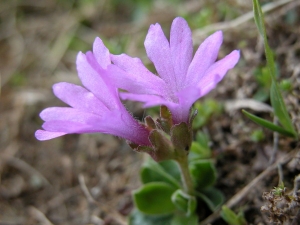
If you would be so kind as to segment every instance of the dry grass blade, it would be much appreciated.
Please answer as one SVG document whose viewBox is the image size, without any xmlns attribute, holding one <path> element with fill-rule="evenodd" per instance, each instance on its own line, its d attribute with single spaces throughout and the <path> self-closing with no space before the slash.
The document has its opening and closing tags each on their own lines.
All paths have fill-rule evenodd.
<svg viewBox="0 0 300 225">
<path fill-rule="evenodd" d="M 35 218 L 39 223 L 39 224 L 44 225 L 53 225 L 53 223 L 48 220 L 48 219 L 41 211 L 36 208 L 32 206 L 27 210 L 29 210 L 29 214 L 31 214 L 31 216 Z"/>
</svg>

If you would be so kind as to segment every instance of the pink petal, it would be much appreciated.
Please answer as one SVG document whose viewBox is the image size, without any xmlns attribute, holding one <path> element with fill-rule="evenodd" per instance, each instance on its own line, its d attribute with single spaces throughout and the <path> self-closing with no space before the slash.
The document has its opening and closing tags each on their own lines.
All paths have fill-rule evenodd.
<svg viewBox="0 0 300 225">
<path fill-rule="evenodd" d="M 104 70 L 97 64 L 96 60 L 93 60 L 92 53 L 86 54 L 90 57 L 88 62 L 87 56 L 80 52 L 77 57 L 76 65 L 77 64 L 78 75 L 83 85 L 95 95 L 99 99 L 103 102 L 108 109 L 114 109 L 119 108 L 120 104 L 117 93 L 117 89 L 113 90 L 112 85 L 107 83 L 103 80 L 103 76 L 106 75 Z"/>
<path fill-rule="evenodd" d="M 191 31 L 187 23 L 183 18 L 178 17 L 173 20 L 173 22 L 171 27 L 170 40 L 170 44 L 171 54 L 174 70 L 176 77 L 177 87 L 177 91 L 182 89 L 182 85 L 184 85 L 184 81 L 190 64 L 192 60 L 193 50 L 192 36 Z"/>
<path fill-rule="evenodd" d="M 143 145 L 150 145 L 149 138 L 148 140 L 149 132 L 144 126 L 140 124 L 128 113 L 120 113 L 120 111 L 114 111 L 109 114 L 108 113 L 107 118 L 104 117 L 102 122 L 100 126 L 100 132 L 115 135 L 131 141 L 138 144 Z"/>
<path fill-rule="evenodd" d="M 41 127 L 47 131 L 54 132 L 59 132 L 71 134 L 72 133 L 88 133 L 97 132 L 96 127 L 78 122 L 68 121 L 54 120 L 53 120 L 45 122 Z"/>
<path fill-rule="evenodd" d="M 115 135 L 126 139 L 138 144 L 145 145 L 150 145 L 148 138 L 150 132 L 137 122 L 131 115 L 127 114 L 123 114 L 118 111 L 114 111 L 107 114 L 103 117 L 101 121 L 96 121 L 96 123 L 90 123 L 91 121 L 84 122 L 57 120 L 51 120 L 44 123 L 42 127 L 47 131 L 51 132 L 70 133 L 91 133 L 98 132 Z"/>
<path fill-rule="evenodd" d="M 239 60 L 240 54 L 238 50 L 234 50 L 228 55 L 222 59 L 213 64 L 205 73 L 205 76 L 202 77 L 199 82 L 198 85 L 201 91 L 201 96 L 205 95 L 213 89 L 219 81 L 221 81 L 227 72 L 235 66 Z"/>
<path fill-rule="evenodd" d="M 222 43 L 223 37 L 222 33 L 221 31 L 217 31 L 204 40 L 205 41 L 201 44 L 196 52 L 194 57 L 189 67 L 185 84 L 185 88 L 192 85 L 196 83 L 205 75 L 205 71 L 214 63 L 217 58 L 220 47 Z"/>
<path fill-rule="evenodd" d="M 94 42 L 93 47 L 93 52 L 96 59 L 98 63 L 102 68 L 106 69 L 108 65 L 112 64 L 111 63 L 109 50 L 106 48 L 102 41 L 99 37 L 97 37 Z"/>
<path fill-rule="evenodd" d="M 184 122 L 188 122 L 189 117 L 190 113 L 190 109 L 195 102 L 202 96 L 202 91 L 199 87 L 195 86 L 191 86 L 183 90 L 178 93 L 179 103 L 178 105 L 181 107 L 170 109 L 176 116 L 175 117 L 175 122 L 177 122 L 179 123 L 183 121 Z"/>
<path fill-rule="evenodd" d="M 200 80 L 198 84 L 188 87 L 178 93 L 179 102 L 180 108 L 176 108 L 170 109 L 175 116 L 175 120 L 183 121 L 187 121 L 189 117 L 189 110 L 192 106 L 194 102 L 195 102 L 201 97 L 205 95 L 209 92 L 216 87 L 217 83 L 222 80 L 225 75 L 227 71 L 235 66 L 239 59 L 239 51 L 235 50 L 224 58 L 213 64 L 206 72 L 204 77 Z"/>
<path fill-rule="evenodd" d="M 136 94 L 128 93 L 120 93 L 120 97 L 124 100 L 129 100 L 142 102 L 144 103 L 143 107 L 146 108 L 152 107 L 154 106 L 163 105 L 167 106 L 170 110 L 172 114 L 173 120 L 175 123 L 186 122 L 188 121 L 189 115 L 189 110 L 193 102 L 190 105 L 181 103 L 177 104 L 171 101 L 165 99 L 159 96 L 151 95 Z M 187 97 L 189 97 L 183 94 L 183 99 Z"/>
<path fill-rule="evenodd" d="M 117 87 L 124 89 L 133 93 L 148 94 L 160 94 L 161 91 L 166 89 L 165 82 L 160 78 L 149 71 L 143 64 L 139 58 L 133 58 L 125 54 L 119 55 L 111 55 L 112 60 L 114 65 L 109 66 L 108 71 L 109 76 L 113 79 Z"/>
<path fill-rule="evenodd" d="M 84 112 L 80 110 L 72 108 L 66 107 L 52 107 L 44 109 L 40 114 L 40 117 L 45 121 L 57 120 L 64 121 L 70 121 L 84 124 L 88 124 L 96 126 L 100 123 L 101 119 L 101 117 L 95 114 Z"/>
<path fill-rule="evenodd" d="M 64 102 L 71 106 L 71 107 L 82 110 L 86 112 L 94 113 L 100 115 L 101 115 L 106 112 L 108 112 L 108 110 L 104 104 L 92 93 L 88 91 L 84 88 L 80 86 L 73 84 L 62 82 L 58 83 L 53 86 L 53 90 L 55 95 Z"/>
<path fill-rule="evenodd" d="M 148 57 L 154 64 L 157 71 L 159 75 L 166 83 L 172 91 L 174 94 L 176 91 L 176 77 L 174 71 L 169 43 L 162 30 L 160 24 L 150 25 L 150 27 L 144 43 Z"/>
<path fill-rule="evenodd" d="M 140 94 L 126 93 L 120 93 L 120 97 L 124 100 L 129 100 L 142 102 L 146 103 L 142 106 L 145 108 L 147 108 L 159 105 L 164 105 L 175 104 L 174 102 L 168 101 L 163 98 L 159 96 L 153 95 Z"/>
<path fill-rule="evenodd" d="M 60 132 L 53 132 L 41 130 L 37 130 L 35 133 L 35 137 L 39 140 L 41 141 L 48 140 L 58 137 L 62 136 L 68 133 Z"/>
</svg>

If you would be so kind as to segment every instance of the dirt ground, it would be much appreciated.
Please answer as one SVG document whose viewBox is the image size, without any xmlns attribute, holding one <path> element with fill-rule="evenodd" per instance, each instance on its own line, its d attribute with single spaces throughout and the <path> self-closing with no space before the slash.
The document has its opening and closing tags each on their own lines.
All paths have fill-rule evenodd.
<svg viewBox="0 0 300 225">
<path fill-rule="evenodd" d="M 0 225 L 30 225 L 37 224 L 74 225 L 78 224 L 117 225 L 127 224 L 126 219 L 132 208 L 131 191 L 139 187 L 140 183 L 138 171 L 144 159 L 144 155 L 132 151 L 123 140 L 105 134 L 95 134 L 69 135 L 41 143 L 35 139 L 34 132 L 43 124 L 38 114 L 46 107 L 64 105 L 52 95 L 52 84 L 62 81 L 80 84 L 75 67 L 76 53 L 91 49 L 93 41 L 97 36 L 101 37 L 113 54 L 125 52 L 130 55 L 139 57 L 149 65 L 143 46 L 143 42 L 150 24 L 158 22 L 169 32 L 171 22 L 177 16 L 184 16 L 191 25 L 196 48 L 212 31 L 221 29 L 224 33 L 224 42 L 219 56 L 222 57 L 234 49 L 241 49 L 241 58 L 239 63 L 210 94 L 199 100 L 213 99 L 224 105 L 224 111 L 220 114 L 212 117 L 202 130 L 209 134 L 218 172 L 218 181 L 216 185 L 225 195 L 227 205 L 236 211 L 243 210 L 248 224 L 269 224 L 268 213 L 261 213 L 260 208 L 267 203 L 262 198 L 263 192 L 268 192 L 278 185 L 280 173 L 288 192 L 293 190 L 295 176 L 300 173 L 299 142 L 263 129 L 246 118 L 240 111 L 245 108 L 259 116 L 272 120 L 268 96 L 262 95 L 264 101 L 253 100 L 259 91 L 264 91 L 264 84 L 259 83 L 255 75 L 266 65 L 262 40 L 258 35 L 251 13 L 252 9 L 251 1 L 228 0 L 221 3 L 217 1 L 170 1 L 155 0 L 151 3 L 144 1 L 98 0 L 82 1 L 42 0 L 1 0 L 0 5 L 0 63 L 1 85 L 0 122 Z M 296 129 L 300 133 L 300 0 L 281 0 L 279 1 L 262 1 L 264 5 L 267 30 L 270 44 L 275 54 L 278 67 L 279 81 L 286 80 L 290 85 L 289 90 L 282 93 Z M 138 104 L 127 102 L 128 107 L 132 109 L 136 117 L 143 118 L 145 112 Z M 227 224 L 215 213 L 201 224 Z M 278 148 L 274 161 L 270 163 L 274 148 Z M 263 137 L 256 140 L 254 132 L 262 133 Z"/>
</svg>

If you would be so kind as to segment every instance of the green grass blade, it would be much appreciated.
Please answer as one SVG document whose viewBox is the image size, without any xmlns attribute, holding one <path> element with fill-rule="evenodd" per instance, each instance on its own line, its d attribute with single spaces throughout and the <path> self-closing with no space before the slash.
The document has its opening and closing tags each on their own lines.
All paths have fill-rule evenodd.
<svg viewBox="0 0 300 225">
<path fill-rule="evenodd" d="M 275 66 L 273 54 L 269 46 L 267 38 L 266 31 L 264 23 L 264 18 L 262 10 L 258 0 L 253 0 L 254 19 L 260 34 L 261 34 L 264 40 L 265 54 L 266 54 L 267 64 L 271 75 L 273 80 L 274 78 L 274 81 L 276 77 L 275 74 Z"/>
<path fill-rule="evenodd" d="M 250 113 L 245 110 L 242 110 L 243 113 L 250 119 L 254 122 L 273 131 L 277 132 L 286 136 L 293 137 L 295 137 L 295 134 L 292 132 L 274 124 L 271 122 L 256 116 Z"/>
<path fill-rule="evenodd" d="M 274 81 L 272 81 L 272 83 L 270 91 L 271 103 L 273 107 L 275 115 L 277 116 L 281 124 L 285 129 L 294 134 L 294 137 L 297 137 L 297 134 L 292 123 L 288 113 L 283 99 L 278 86 L 276 82 Z"/>
<path fill-rule="evenodd" d="M 293 137 L 297 138 L 297 134 L 292 123 L 289 115 L 287 111 L 286 106 L 284 102 L 278 85 L 277 85 L 275 72 L 276 70 L 273 54 L 269 46 L 267 38 L 266 31 L 264 23 L 264 19 L 260 4 L 258 0 L 253 0 L 253 4 L 254 16 L 255 22 L 260 33 L 263 37 L 264 41 L 265 52 L 267 61 L 267 65 L 270 72 L 270 75 L 272 79 L 272 83 L 271 87 L 270 92 L 271 103 L 274 110 L 275 115 L 277 116 L 280 122 L 285 129 L 275 125 L 274 126 L 288 132 L 292 134 Z M 279 132 L 280 134 L 280 131 L 276 131 Z"/>
<path fill-rule="evenodd" d="M 262 11 L 258 0 L 253 0 L 253 4 L 254 18 L 256 24 L 259 31 L 262 36 L 265 36 L 266 33 L 264 23 L 264 19 Z"/>
</svg>

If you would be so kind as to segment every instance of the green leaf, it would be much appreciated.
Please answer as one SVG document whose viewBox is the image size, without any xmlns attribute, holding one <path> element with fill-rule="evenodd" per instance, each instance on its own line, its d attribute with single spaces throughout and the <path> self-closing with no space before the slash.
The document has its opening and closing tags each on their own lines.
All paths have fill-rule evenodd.
<svg viewBox="0 0 300 225">
<path fill-rule="evenodd" d="M 128 225 L 197 225 L 198 223 L 198 216 L 194 214 L 190 216 L 185 216 L 184 214 L 180 214 L 156 215 L 147 215 L 143 213 L 136 209 L 134 209 L 130 215 L 129 218 Z"/>
<path fill-rule="evenodd" d="M 196 142 L 199 143 L 202 147 L 210 150 L 209 145 L 209 140 L 210 142 L 208 135 L 206 133 L 198 131 L 195 136 Z"/>
<path fill-rule="evenodd" d="M 243 113 L 250 119 L 254 122 L 273 131 L 277 132 L 284 135 L 291 137 L 295 137 L 295 134 L 283 128 L 272 123 L 271 122 L 256 116 L 250 113 L 245 110 L 242 110 Z"/>
<path fill-rule="evenodd" d="M 188 193 L 183 192 L 183 190 L 179 189 L 173 193 L 172 198 L 171 196 L 172 201 L 177 208 L 182 211 L 188 216 L 192 215 L 195 211 L 197 206 L 197 202 L 195 197 L 187 194 Z"/>
<path fill-rule="evenodd" d="M 198 216 L 194 214 L 193 215 L 186 217 L 188 216 L 180 215 L 175 215 L 173 218 L 171 222 L 171 225 L 197 225 L 198 223 Z M 167 224 L 168 223 L 164 224 L 167 225 Z"/>
<path fill-rule="evenodd" d="M 270 73 L 271 76 L 273 81 L 277 80 L 276 79 L 276 69 L 274 59 L 273 53 L 270 48 L 268 44 L 267 37 L 265 36 L 264 40 L 265 52 L 267 61 L 267 65 L 269 69 Z"/>
<path fill-rule="evenodd" d="M 258 101 L 264 102 L 268 100 L 270 96 L 270 92 L 269 89 L 263 88 L 259 88 L 253 96 L 253 100 L 254 99 Z"/>
<path fill-rule="evenodd" d="M 297 137 L 297 134 L 294 128 L 288 113 L 284 102 L 279 88 L 276 82 L 274 81 L 273 80 L 270 91 L 271 102 L 274 109 L 274 112 L 275 114 L 278 118 L 283 127 L 287 130 L 292 133 L 294 137 Z"/>
<path fill-rule="evenodd" d="M 253 0 L 253 4 L 254 18 L 256 24 L 259 31 L 262 36 L 266 33 L 265 30 L 263 14 L 258 0 Z"/>
<path fill-rule="evenodd" d="M 285 79 L 281 80 L 281 81 L 279 85 L 280 90 L 287 92 L 289 92 L 293 90 L 293 88 L 292 81 L 288 79 Z"/>
<path fill-rule="evenodd" d="M 192 125 L 193 129 L 198 129 L 205 125 L 213 115 L 216 115 L 222 112 L 222 105 L 216 101 L 211 99 L 208 99 L 203 102 L 197 102 L 194 104 L 194 108 L 198 111 L 198 114 L 194 121 Z"/>
<path fill-rule="evenodd" d="M 215 211 L 223 204 L 224 200 L 224 196 L 221 191 L 213 187 L 212 187 L 205 189 L 200 192 L 196 192 L 196 196 L 200 198 L 207 204 L 210 209 L 210 210 Z"/>
<path fill-rule="evenodd" d="M 271 85 L 272 77 L 270 76 L 269 69 L 266 65 L 265 67 L 259 67 L 255 69 L 254 74 L 255 80 L 257 81 L 261 88 L 263 88 L 269 90 Z M 278 69 L 276 69 L 276 77 L 278 74 Z"/>
<path fill-rule="evenodd" d="M 171 161 L 166 161 L 158 163 L 157 163 L 153 160 L 150 157 L 142 166 L 140 174 L 142 183 L 145 184 L 152 182 L 165 182 L 171 185 L 176 189 L 180 188 L 180 184 L 178 180 L 177 181 L 179 175 L 179 181 L 180 179 L 180 172 L 176 162 L 169 160 Z"/>
<path fill-rule="evenodd" d="M 202 146 L 197 142 L 192 142 L 191 150 L 189 155 L 188 157 L 190 162 L 195 160 L 202 159 L 207 159 L 211 157 L 211 150 Z"/>
<path fill-rule="evenodd" d="M 206 159 L 211 158 L 211 156 L 212 152 L 209 146 L 209 139 L 207 135 L 203 132 L 197 132 L 195 136 L 196 141 L 192 143 L 191 149 L 190 153 L 188 157 L 190 162 L 194 160 L 201 159 Z"/>
<path fill-rule="evenodd" d="M 136 209 L 134 210 L 133 210 L 129 217 L 128 225 L 162 225 L 171 224 L 171 220 L 172 220 L 173 216 L 172 214 L 166 215 L 147 215 L 143 213 Z"/>
<path fill-rule="evenodd" d="M 164 160 L 166 161 L 159 162 L 159 165 L 168 173 L 173 179 L 174 177 L 177 182 L 176 186 L 178 187 L 180 185 L 181 179 L 181 173 L 178 165 L 176 161 L 172 160 Z"/>
<path fill-rule="evenodd" d="M 215 183 L 217 176 L 216 168 L 211 160 L 195 160 L 197 161 L 192 161 L 189 165 L 189 169 L 193 180 L 197 190 L 200 190 L 208 187 L 213 185 Z"/>
<path fill-rule="evenodd" d="M 156 215 L 172 213 L 176 208 L 171 199 L 172 194 L 177 190 L 173 187 L 165 183 L 161 182 L 153 182 L 144 185 L 140 188 L 134 191 L 133 192 L 133 198 L 135 205 L 137 209 L 146 214 L 152 215 Z"/>
<path fill-rule="evenodd" d="M 250 136 L 251 140 L 255 142 L 259 142 L 265 139 L 265 135 L 262 129 L 255 129 L 257 130 L 253 130 Z"/>
<path fill-rule="evenodd" d="M 266 57 L 267 59 L 267 63 L 272 79 L 274 80 L 276 79 L 275 74 L 275 65 L 274 61 L 273 54 L 268 44 L 265 26 L 264 23 L 264 17 L 262 12 L 261 7 L 258 0 L 253 0 L 254 19 L 260 34 L 261 34 L 264 40 L 264 44 Z"/>
<path fill-rule="evenodd" d="M 242 213 L 239 213 L 238 215 L 234 213 L 231 209 L 224 205 L 223 207 L 222 205 L 221 217 L 230 225 L 246 225 L 247 223 Z"/>
<path fill-rule="evenodd" d="M 267 65 L 269 69 L 270 73 L 270 75 L 272 78 L 272 82 L 270 91 L 271 103 L 274 110 L 275 115 L 277 116 L 280 122 L 287 132 L 292 133 L 291 137 L 297 138 L 297 134 L 296 132 L 289 116 L 284 102 L 279 88 L 277 84 L 276 79 L 275 71 L 276 71 L 273 54 L 268 44 L 268 43 L 265 26 L 264 25 L 264 20 L 262 11 L 258 0 L 253 0 L 254 17 L 255 19 L 256 24 L 260 33 L 263 37 L 264 41 L 265 51 L 267 61 Z"/>
</svg>

